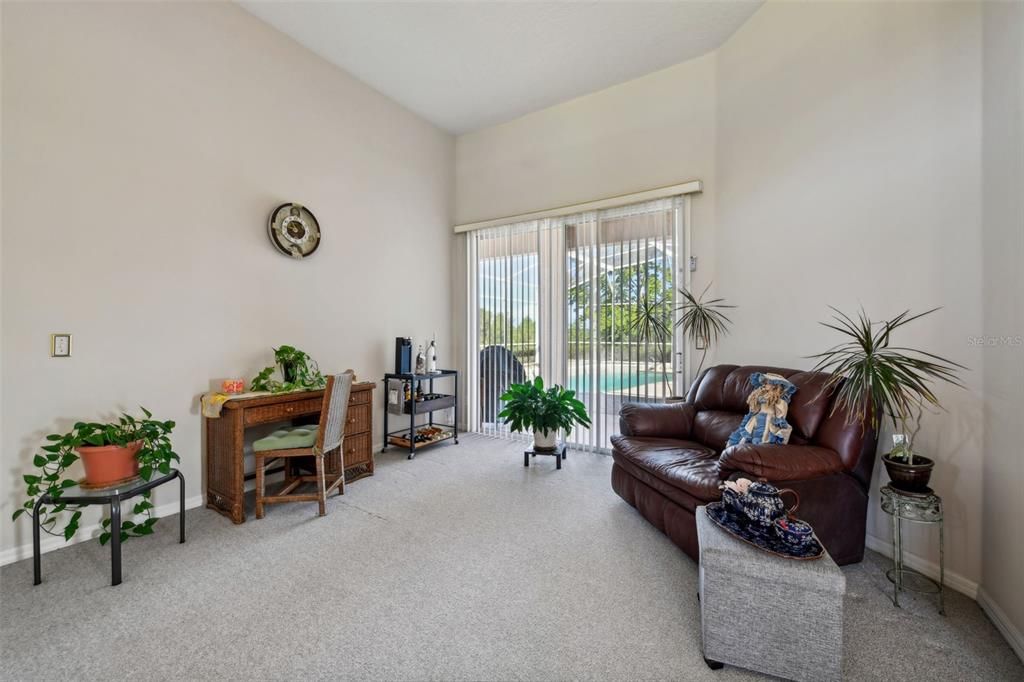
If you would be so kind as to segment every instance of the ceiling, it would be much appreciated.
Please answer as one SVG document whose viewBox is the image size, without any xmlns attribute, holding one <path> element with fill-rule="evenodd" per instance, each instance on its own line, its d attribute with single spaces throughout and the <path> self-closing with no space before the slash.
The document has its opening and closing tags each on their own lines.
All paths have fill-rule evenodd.
<svg viewBox="0 0 1024 682">
<path fill-rule="evenodd" d="M 761 5 L 764 0 L 572 2 L 352 2 L 238 0 L 244 8 L 308 48 L 439 127 L 455 134 L 481 129 L 688 60 L 717 48 Z"/>
</svg>

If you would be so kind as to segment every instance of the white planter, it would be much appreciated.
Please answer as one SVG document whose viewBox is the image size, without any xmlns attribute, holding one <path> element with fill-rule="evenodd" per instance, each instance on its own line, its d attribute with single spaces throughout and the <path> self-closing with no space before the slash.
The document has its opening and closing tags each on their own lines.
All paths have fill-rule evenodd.
<svg viewBox="0 0 1024 682">
<path fill-rule="evenodd" d="M 557 430 L 540 432 L 535 430 L 534 433 L 534 439 L 535 449 L 540 450 L 551 450 L 555 449 L 557 441 Z"/>
</svg>

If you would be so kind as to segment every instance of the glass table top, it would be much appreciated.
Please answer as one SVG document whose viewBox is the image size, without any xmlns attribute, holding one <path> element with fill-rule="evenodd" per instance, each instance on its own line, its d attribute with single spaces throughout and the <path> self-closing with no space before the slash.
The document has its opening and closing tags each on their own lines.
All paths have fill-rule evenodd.
<svg viewBox="0 0 1024 682">
<path fill-rule="evenodd" d="M 100 500 L 116 496 L 127 496 L 144 487 L 155 486 L 174 478 L 177 472 L 174 468 L 167 474 L 154 473 L 148 482 L 139 477 L 105 488 L 82 487 L 81 483 L 63 489 L 60 496 L 61 499 L 76 498 L 82 499 L 93 498 Z"/>
</svg>

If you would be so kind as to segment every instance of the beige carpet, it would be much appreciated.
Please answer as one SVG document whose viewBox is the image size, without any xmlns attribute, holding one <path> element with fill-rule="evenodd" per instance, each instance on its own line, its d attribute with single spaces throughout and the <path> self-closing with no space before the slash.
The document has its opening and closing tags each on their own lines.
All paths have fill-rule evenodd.
<svg viewBox="0 0 1024 682">
<path fill-rule="evenodd" d="M 240 679 L 531 680 L 752 679 L 754 675 L 734 669 L 708 671 L 700 654 L 695 564 L 609 489 L 610 457 L 572 452 L 560 472 L 549 456 L 524 469 L 520 445 L 466 435 L 461 443 L 424 451 L 413 462 L 394 451 L 378 457 L 377 476 L 354 483 L 344 497 L 330 499 L 328 517 L 316 518 L 314 503 L 270 507 L 267 518 L 236 527 L 210 510 L 188 512 L 188 543 L 177 545 L 174 519 L 159 523 L 155 536 L 125 543 L 124 584 L 110 588 L 108 550 L 90 541 L 43 556 L 43 585 L 32 587 L 30 560 L 0 570 L 0 651 L 3 680 L 116 679 L 179 680 Z M 848 679 L 1024 680 L 1024 668 L 974 602 L 952 592 L 943 619 L 928 598 L 910 598 L 902 611 L 891 606 L 881 557 L 873 555 L 862 565 L 849 568 L 845 668 Z"/>
</svg>

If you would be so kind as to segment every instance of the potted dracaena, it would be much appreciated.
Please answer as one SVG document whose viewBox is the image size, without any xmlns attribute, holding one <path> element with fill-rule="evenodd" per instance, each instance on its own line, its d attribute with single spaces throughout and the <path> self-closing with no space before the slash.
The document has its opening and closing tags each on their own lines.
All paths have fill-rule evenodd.
<svg viewBox="0 0 1024 682">
<path fill-rule="evenodd" d="M 515 432 L 522 432 L 532 428 L 536 450 L 554 450 L 557 444 L 557 436 L 560 431 L 568 432 L 577 424 L 589 428 L 591 422 L 584 404 L 575 397 L 575 392 L 557 385 L 545 390 L 543 379 L 538 376 L 535 380 L 522 383 L 513 383 L 501 397 L 506 406 L 497 416 Z"/>
<path fill-rule="evenodd" d="M 674 325 L 682 328 L 684 335 L 702 351 L 700 362 L 694 376 L 699 376 L 711 345 L 727 334 L 732 321 L 721 311 L 736 307 L 725 303 L 723 298 L 704 300 L 711 286 L 710 282 L 698 298 L 686 289 L 678 289 L 682 302 L 675 309 L 678 315 Z M 646 287 L 638 300 L 630 330 L 639 343 L 653 343 L 656 348 L 665 348 L 671 344 L 671 331 L 667 322 L 667 306 L 664 298 L 652 296 Z M 669 395 L 669 382 L 667 376 L 667 362 L 663 357 L 662 368 L 662 381 L 668 403 L 685 401 L 685 397 Z"/>
<path fill-rule="evenodd" d="M 61 502 L 61 494 L 66 490 L 80 484 L 84 487 L 101 488 L 113 486 L 136 477 L 149 481 L 154 472 L 168 474 L 172 463 L 180 459 L 174 451 L 169 437 L 176 423 L 152 419 L 152 413 L 140 407 L 145 416 L 141 419 L 125 413 L 109 423 L 77 422 L 68 433 L 46 435 L 47 444 L 32 458 L 36 472 L 22 476 L 28 498 L 13 515 L 14 521 L 23 514 L 32 515 L 39 497 L 46 495 L 54 502 L 39 506 L 39 525 L 46 532 L 70 540 L 78 530 L 82 511 Z M 151 534 L 157 519 L 153 515 L 153 507 L 148 490 L 133 507 L 135 517 L 122 523 L 121 540 Z M 81 458 L 86 476 L 81 482 L 69 476 L 68 471 Z M 110 539 L 110 518 L 102 521 L 101 545 Z"/>
<path fill-rule="evenodd" d="M 848 420 L 877 429 L 886 416 L 892 421 L 894 447 L 882 459 L 893 485 L 907 491 L 918 492 L 926 489 L 935 461 L 914 452 L 914 439 L 920 427 L 920 419 L 926 406 L 942 407 L 930 385 L 935 382 L 946 383 L 963 388 L 956 371 L 967 369 L 962 365 L 925 351 L 893 345 L 891 336 L 902 327 L 934 312 L 938 307 L 912 316 L 908 310 L 888 320 L 873 322 L 862 309 L 856 320 L 832 307 L 835 314 L 832 321 L 821 324 L 844 335 L 845 340 L 827 351 L 810 357 L 818 361 L 814 370 L 828 372 L 832 375 L 822 388 L 823 393 L 835 391 L 833 410 L 846 410 Z"/>
</svg>

